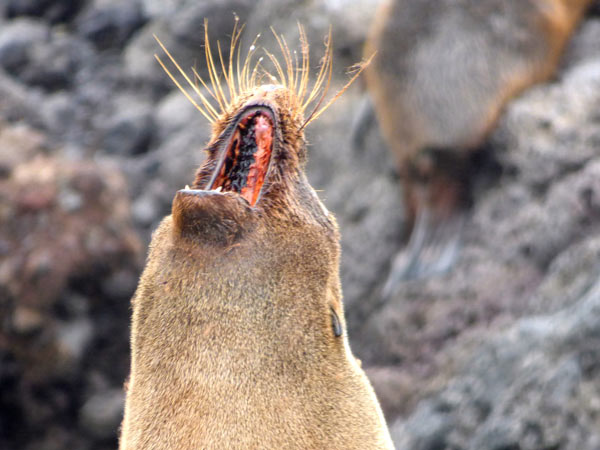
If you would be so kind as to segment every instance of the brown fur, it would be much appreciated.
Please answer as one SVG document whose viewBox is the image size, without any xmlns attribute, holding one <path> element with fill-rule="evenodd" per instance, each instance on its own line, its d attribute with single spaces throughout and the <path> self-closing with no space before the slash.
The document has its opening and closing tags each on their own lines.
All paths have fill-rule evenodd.
<svg viewBox="0 0 600 450">
<path fill-rule="evenodd" d="M 481 146 L 507 101 L 534 83 L 547 79 L 555 70 L 566 42 L 590 0 L 485 0 L 472 1 L 451 0 L 388 0 L 377 13 L 364 54 L 377 53 L 366 73 L 367 84 L 381 128 L 405 182 L 408 206 L 414 210 L 424 203 L 430 205 L 439 218 L 447 217 L 461 202 L 467 159 L 470 153 Z M 428 149 L 445 152 L 457 160 L 449 168 L 422 153 Z M 414 187 L 420 184 L 430 187 L 424 194 Z M 439 191 L 454 191 L 453 195 L 435 196 Z"/>
<path fill-rule="evenodd" d="M 231 131 L 236 115 L 248 105 L 269 105 L 276 115 L 275 136 L 271 166 L 260 198 L 254 209 L 237 194 L 211 191 L 180 191 L 173 200 L 172 214 L 164 219 L 153 235 L 148 260 L 133 301 L 131 373 L 120 442 L 120 449 L 376 449 L 393 448 L 385 423 L 371 386 L 350 350 L 346 336 L 339 277 L 339 235 L 334 217 L 328 213 L 303 175 L 306 151 L 302 128 L 305 121 L 301 112 L 297 92 L 283 86 L 252 87 L 231 97 L 223 113 L 214 119 L 213 137 L 208 146 L 209 157 L 197 174 L 193 188 L 204 189 L 213 171 L 218 150 Z M 343 334 L 337 337 L 332 326 L 332 309 L 341 322 Z"/>
</svg>

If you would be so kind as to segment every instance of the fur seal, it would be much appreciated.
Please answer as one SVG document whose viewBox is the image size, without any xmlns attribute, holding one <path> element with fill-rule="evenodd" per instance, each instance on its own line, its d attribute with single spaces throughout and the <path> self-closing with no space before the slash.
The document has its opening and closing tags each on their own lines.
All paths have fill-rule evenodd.
<svg viewBox="0 0 600 450">
<path fill-rule="evenodd" d="M 308 44 L 301 29 L 302 57 L 295 64 L 284 40 L 280 43 L 285 60 L 283 67 L 274 57 L 278 84 L 260 85 L 249 59 L 236 71 L 233 54 L 241 29 L 234 29 L 229 64 L 220 63 L 229 91 L 221 89 L 208 43 L 207 58 L 212 84 L 211 95 L 221 107 L 220 113 L 204 96 L 196 105 L 213 123 L 213 136 L 207 146 L 208 158 L 198 171 L 193 186 L 176 192 L 171 211 L 153 234 L 147 262 L 134 297 L 131 342 L 132 358 L 120 444 L 120 449 L 319 449 L 389 449 L 394 448 L 372 387 L 350 349 L 346 334 L 339 275 L 339 236 L 336 223 L 309 184 L 303 172 L 307 153 L 302 128 L 323 111 L 318 94 L 331 69 L 331 47 L 328 43 L 326 56 L 312 91 L 308 90 Z M 318 103 L 306 120 L 303 116 L 306 107 Z"/>
<path fill-rule="evenodd" d="M 591 0 L 490 0 L 468 1 L 442 0 L 386 0 L 377 12 L 365 48 L 365 55 L 375 54 L 371 65 L 366 68 L 365 77 L 375 113 L 388 146 L 395 159 L 403 183 L 406 207 L 413 229 L 406 252 L 395 263 L 386 288 L 388 294 L 401 277 L 418 277 L 445 270 L 454 259 L 463 214 L 470 206 L 470 184 L 474 170 L 473 155 L 483 147 L 505 104 L 525 89 L 550 77 L 555 71 L 567 41 Z M 355 134 L 358 139 L 365 133 Z"/>
</svg>

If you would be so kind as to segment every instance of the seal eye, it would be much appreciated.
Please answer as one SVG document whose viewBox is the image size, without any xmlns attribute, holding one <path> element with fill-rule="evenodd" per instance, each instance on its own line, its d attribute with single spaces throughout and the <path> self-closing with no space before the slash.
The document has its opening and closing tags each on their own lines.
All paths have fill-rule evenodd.
<svg viewBox="0 0 600 450">
<path fill-rule="evenodd" d="M 330 308 L 331 315 L 332 327 L 334 334 L 337 338 L 341 336 L 343 331 L 342 328 L 341 323 L 337 314 L 333 308 Z"/>
<path fill-rule="evenodd" d="M 233 132 L 227 142 L 216 170 L 208 187 L 209 190 L 218 190 L 222 192 L 235 192 L 239 194 L 252 206 L 256 204 L 267 174 L 272 151 L 274 134 L 274 121 L 271 113 L 265 108 L 253 107 L 238 121 Z"/>
</svg>

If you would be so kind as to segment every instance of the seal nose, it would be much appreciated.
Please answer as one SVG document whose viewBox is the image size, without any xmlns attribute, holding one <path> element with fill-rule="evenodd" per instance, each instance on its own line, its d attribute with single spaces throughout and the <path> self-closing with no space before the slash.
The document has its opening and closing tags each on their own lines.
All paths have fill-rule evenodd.
<svg viewBox="0 0 600 450">
<path fill-rule="evenodd" d="M 277 84 L 266 84 L 259 87 L 251 98 L 248 103 L 252 103 L 258 101 L 264 100 L 265 99 L 269 99 L 273 93 L 279 90 L 285 90 L 284 86 Z"/>
</svg>

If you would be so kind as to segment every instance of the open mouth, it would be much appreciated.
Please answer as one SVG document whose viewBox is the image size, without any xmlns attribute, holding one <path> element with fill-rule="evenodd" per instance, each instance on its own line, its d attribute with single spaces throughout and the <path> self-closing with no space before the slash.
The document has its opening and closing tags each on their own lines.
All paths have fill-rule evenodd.
<svg viewBox="0 0 600 450">
<path fill-rule="evenodd" d="M 269 167 L 273 147 L 274 131 L 274 120 L 272 112 L 268 108 L 259 106 L 247 109 L 238 121 L 230 138 L 225 144 L 220 156 L 214 173 L 206 189 L 224 192 L 234 192 L 240 194 L 252 207 L 258 201 Z"/>
</svg>

